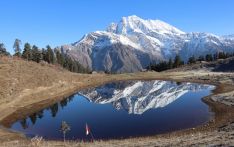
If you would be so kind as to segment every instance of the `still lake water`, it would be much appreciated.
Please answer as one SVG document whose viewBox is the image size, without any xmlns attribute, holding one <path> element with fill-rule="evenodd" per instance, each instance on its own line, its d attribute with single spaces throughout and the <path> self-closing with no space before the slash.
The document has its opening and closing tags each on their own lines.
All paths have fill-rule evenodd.
<svg viewBox="0 0 234 147">
<path fill-rule="evenodd" d="M 66 139 L 77 140 L 90 140 L 92 136 L 86 136 L 85 131 L 85 124 L 88 124 L 95 139 L 105 139 L 122 138 L 151 135 L 168 132 L 181 129 L 194 127 L 209 121 L 213 114 L 205 103 L 202 102 L 201 98 L 208 96 L 215 87 L 210 85 L 197 84 L 191 83 L 179 83 L 168 81 L 162 81 L 155 80 L 151 81 L 130 81 L 110 83 L 99 87 L 84 90 L 64 100 L 36 113 L 32 114 L 26 118 L 16 122 L 10 127 L 14 130 L 22 132 L 31 137 L 37 135 L 42 136 L 46 139 L 50 139 L 59 140 L 63 138 L 62 134 L 59 130 L 62 121 L 66 121 L 72 129 L 66 134 Z"/>
</svg>

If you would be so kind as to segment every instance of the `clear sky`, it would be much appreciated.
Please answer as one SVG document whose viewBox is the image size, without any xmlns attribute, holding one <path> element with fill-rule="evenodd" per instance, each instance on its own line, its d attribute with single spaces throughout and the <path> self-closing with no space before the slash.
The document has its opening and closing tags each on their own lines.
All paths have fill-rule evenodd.
<svg viewBox="0 0 234 147">
<path fill-rule="evenodd" d="M 53 47 L 78 41 L 84 34 L 98 30 L 103 30 L 112 22 L 118 22 L 123 16 L 136 15 L 145 19 L 159 19 L 168 23 L 186 32 L 209 32 L 217 35 L 234 34 L 234 0 L 0 0 L 0 42 L 3 42 L 12 54 L 13 49 L 12 48 L 15 38 L 19 38 L 23 43 L 28 42 L 43 47 L 49 44 Z"/>
</svg>

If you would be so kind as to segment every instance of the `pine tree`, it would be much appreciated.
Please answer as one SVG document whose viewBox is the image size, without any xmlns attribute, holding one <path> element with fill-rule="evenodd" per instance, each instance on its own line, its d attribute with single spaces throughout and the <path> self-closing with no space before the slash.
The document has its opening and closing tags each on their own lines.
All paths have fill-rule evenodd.
<svg viewBox="0 0 234 147">
<path fill-rule="evenodd" d="M 42 60 L 47 62 L 47 56 L 46 58 L 47 54 L 47 49 L 46 51 L 43 47 L 41 53 L 42 51 Z"/>
<path fill-rule="evenodd" d="M 174 63 L 173 67 L 176 68 L 178 68 L 181 64 L 182 63 L 181 59 L 179 55 L 176 55 L 175 60 L 174 58 Z"/>
<path fill-rule="evenodd" d="M 23 58 L 29 61 L 30 60 L 32 60 L 32 52 L 31 45 L 29 43 L 25 43 L 23 53 L 22 54 L 22 58 Z"/>
<path fill-rule="evenodd" d="M 63 56 L 64 62 L 63 67 L 68 70 L 72 72 L 83 73 L 90 73 L 90 70 L 89 69 L 82 66 L 79 62 L 72 59 L 68 56 Z"/>
<path fill-rule="evenodd" d="M 7 52 L 4 44 L 2 43 L 0 43 L 0 55 L 4 55 L 9 56 L 11 54 Z"/>
<path fill-rule="evenodd" d="M 153 66 L 151 62 L 150 63 L 147 69 L 150 71 L 152 71 L 152 66 Z"/>
<path fill-rule="evenodd" d="M 199 62 L 204 61 L 205 61 L 204 56 L 199 56 L 197 60 L 197 61 L 201 61 Z"/>
<path fill-rule="evenodd" d="M 196 63 L 196 60 L 194 56 L 193 56 L 189 58 L 188 63 L 188 64 L 192 64 Z"/>
<path fill-rule="evenodd" d="M 21 55 L 21 49 L 20 44 L 21 46 L 21 40 L 17 39 L 16 38 L 13 46 L 15 52 L 14 56 L 16 56 L 20 57 Z"/>
<path fill-rule="evenodd" d="M 64 57 L 58 50 L 54 51 L 56 52 L 56 55 L 57 63 L 61 65 L 62 67 L 64 64 Z"/>
<path fill-rule="evenodd" d="M 225 58 L 225 53 L 223 52 L 219 52 L 218 55 L 218 59 L 225 59 L 226 57 Z"/>
<path fill-rule="evenodd" d="M 230 55 L 227 51 L 227 53 L 225 53 L 225 59 L 230 57 Z"/>
<path fill-rule="evenodd" d="M 39 50 L 37 46 L 33 45 L 32 50 L 32 60 L 38 63 L 42 60 L 42 54 L 40 50 Z"/>
<path fill-rule="evenodd" d="M 168 62 L 168 69 L 172 69 L 173 67 L 173 63 L 171 57 Z"/>
<path fill-rule="evenodd" d="M 213 56 L 213 60 L 216 61 L 218 58 L 218 53 L 215 53 Z"/>
<path fill-rule="evenodd" d="M 46 57 L 46 61 L 50 64 L 54 64 L 55 59 L 53 50 L 51 48 L 48 44 L 47 46 L 46 49 L 47 47 Z"/>
<path fill-rule="evenodd" d="M 206 57 L 206 61 L 208 62 L 213 61 L 213 58 L 211 54 L 207 54 Z"/>
<path fill-rule="evenodd" d="M 69 70 L 69 68 L 68 57 L 66 55 L 65 57 L 63 66 L 64 68 Z"/>
</svg>

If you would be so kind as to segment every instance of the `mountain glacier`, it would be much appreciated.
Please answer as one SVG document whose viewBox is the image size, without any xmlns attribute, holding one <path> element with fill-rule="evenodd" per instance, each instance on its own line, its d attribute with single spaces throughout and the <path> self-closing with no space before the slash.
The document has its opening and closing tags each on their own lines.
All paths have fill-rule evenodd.
<svg viewBox="0 0 234 147">
<path fill-rule="evenodd" d="M 166 81 L 162 81 L 157 80 L 153 81 L 137 81 L 119 82 L 107 84 L 100 87 L 94 88 L 89 89 L 81 91 L 80 94 L 84 96 L 92 102 L 100 104 L 106 104 L 110 103 L 117 109 L 122 109 L 126 110 L 130 114 L 142 114 L 148 110 L 167 106 L 168 105 L 176 100 L 185 94 L 192 91 L 195 92 L 200 90 L 209 89 L 213 89 L 215 86 L 207 85 L 203 85 L 191 83 L 182 83 L 178 84 L 174 82 Z"/>
<path fill-rule="evenodd" d="M 122 72 L 131 72 L 140 71 L 151 63 L 169 59 L 170 58 L 174 58 L 176 54 L 179 54 L 186 62 L 190 56 L 195 55 L 196 57 L 210 53 L 213 54 L 221 51 L 230 52 L 234 52 L 234 39 L 233 35 L 219 36 L 209 33 L 186 33 L 160 20 L 144 20 L 134 15 L 132 16 L 124 17 L 117 23 L 112 23 L 107 27 L 106 31 L 98 31 L 87 34 L 80 40 L 72 44 L 60 46 L 60 48 L 63 53 L 68 55 L 90 69 L 97 71 L 105 71 L 121 73 Z"/>
</svg>

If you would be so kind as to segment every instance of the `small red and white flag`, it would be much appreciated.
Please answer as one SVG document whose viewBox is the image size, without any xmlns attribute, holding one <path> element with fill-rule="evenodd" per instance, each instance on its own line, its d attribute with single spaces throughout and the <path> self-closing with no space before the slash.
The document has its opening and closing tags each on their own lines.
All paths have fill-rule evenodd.
<svg viewBox="0 0 234 147">
<path fill-rule="evenodd" d="M 90 130 L 86 122 L 86 135 L 89 135 L 90 134 Z"/>
</svg>

